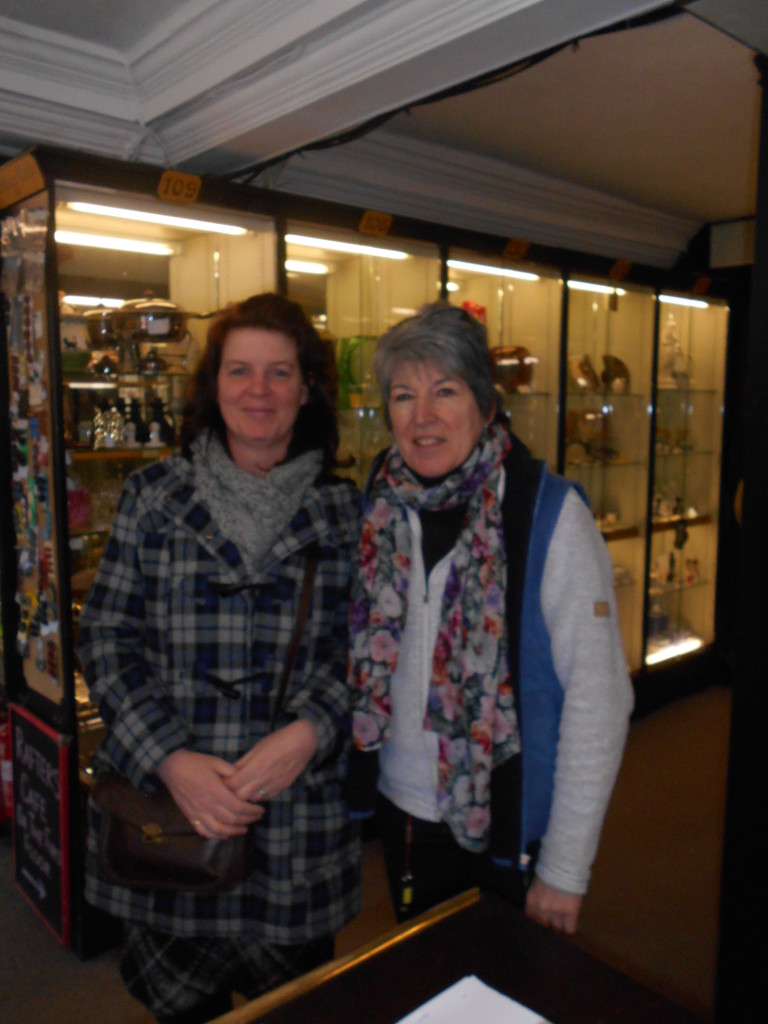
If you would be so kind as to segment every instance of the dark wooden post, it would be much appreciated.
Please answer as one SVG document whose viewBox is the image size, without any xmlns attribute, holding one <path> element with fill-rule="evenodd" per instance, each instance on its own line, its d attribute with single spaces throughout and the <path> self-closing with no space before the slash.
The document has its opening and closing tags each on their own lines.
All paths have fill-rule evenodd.
<svg viewBox="0 0 768 1024">
<path fill-rule="evenodd" d="M 735 652 L 731 736 L 723 860 L 716 1001 L 717 1024 L 748 1024 L 766 1019 L 766 972 L 768 968 L 768 931 L 764 923 L 768 905 L 768 838 L 765 820 L 768 809 L 768 96 L 768 56 L 761 54 L 755 58 L 761 78 L 762 94 L 755 251 L 751 296 L 751 311 L 745 363 L 743 476 L 744 480 L 739 571 L 739 622 Z"/>
</svg>

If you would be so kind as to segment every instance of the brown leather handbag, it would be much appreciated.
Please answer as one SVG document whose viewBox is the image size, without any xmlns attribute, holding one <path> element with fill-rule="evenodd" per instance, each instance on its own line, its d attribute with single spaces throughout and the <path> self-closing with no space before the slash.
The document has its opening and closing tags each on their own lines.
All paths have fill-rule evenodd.
<svg viewBox="0 0 768 1024">
<path fill-rule="evenodd" d="M 102 809 L 98 845 L 99 875 L 103 880 L 114 884 L 136 888 L 168 889 L 204 892 L 225 891 L 236 886 L 246 877 L 247 867 L 246 835 L 223 840 L 208 839 L 198 834 L 183 814 L 168 791 L 163 789 L 149 795 L 140 792 L 125 778 L 113 773 L 99 774 L 90 797 Z"/>
<path fill-rule="evenodd" d="M 125 777 L 107 771 L 97 777 L 89 797 L 101 810 L 98 846 L 98 865 L 100 878 L 109 883 L 143 889 L 158 889 L 203 892 L 221 892 L 234 888 L 246 878 L 250 868 L 247 835 L 221 840 L 209 839 L 198 834 L 179 808 L 170 793 L 164 788 L 148 795 L 138 791 Z M 270 726 L 274 727 L 292 669 L 309 606 L 317 560 L 312 554 L 306 565 L 297 617 L 274 703 Z"/>
</svg>

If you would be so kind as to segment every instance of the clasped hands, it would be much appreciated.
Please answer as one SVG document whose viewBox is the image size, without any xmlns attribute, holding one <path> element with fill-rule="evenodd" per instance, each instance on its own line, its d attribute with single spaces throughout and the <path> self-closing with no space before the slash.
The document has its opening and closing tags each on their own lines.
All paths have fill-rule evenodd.
<svg viewBox="0 0 768 1024">
<path fill-rule="evenodd" d="M 246 833 L 248 826 L 260 820 L 265 812 L 264 803 L 286 790 L 305 769 L 317 749 L 318 738 L 315 727 L 311 722 L 300 719 L 268 735 L 236 762 L 231 764 L 222 758 L 185 749 L 174 751 L 158 766 L 156 773 L 168 789 L 181 810 L 199 834 L 208 838 L 225 839 Z"/>
</svg>

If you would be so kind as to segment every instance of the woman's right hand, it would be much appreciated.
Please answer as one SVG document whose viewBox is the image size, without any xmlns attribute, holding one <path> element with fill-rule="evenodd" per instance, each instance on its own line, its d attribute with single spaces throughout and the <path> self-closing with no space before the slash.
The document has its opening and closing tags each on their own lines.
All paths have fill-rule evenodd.
<svg viewBox="0 0 768 1024">
<path fill-rule="evenodd" d="M 226 786 L 224 780 L 234 773 L 234 767 L 220 758 L 188 750 L 180 749 L 167 756 L 155 772 L 168 789 L 184 815 L 200 834 L 208 838 L 224 839 L 243 834 L 247 831 L 247 826 L 260 819 L 264 813 L 264 808 L 239 797 Z"/>
</svg>

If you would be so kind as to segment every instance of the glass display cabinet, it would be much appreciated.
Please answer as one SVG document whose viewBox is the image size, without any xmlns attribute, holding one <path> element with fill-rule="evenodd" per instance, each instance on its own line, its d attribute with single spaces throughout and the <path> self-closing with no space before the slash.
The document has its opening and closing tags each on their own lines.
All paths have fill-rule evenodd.
<svg viewBox="0 0 768 1024">
<path fill-rule="evenodd" d="M 66 502 L 73 622 L 76 629 L 80 607 L 98 565 L 126 476 L 144 463 L 163 457 L 176 446 L 186 380 L 197 358 L 214 311 L 257 291 L 275 287 L 275 232 L 270 219 L 196 207 L 194 216 L 182 217 L 177 208 L 143 196 L 58 185 L 55 192 L 55 219 L 63 429 L 66 451 Z M 82 743 L 81 757 L 87 764 L 90 744 Z"/>
<path fill-rule="evenodd" d="M 559 353 L 561 335 L 562 279 L 549 268 L 526 267 L 507 261 L 479 260 L 474 254 L 452 250 L 448 263 L 448 299 L 476 316 L 486 325 L 501 408 L 509 418 L 512 429 L 537 457 L 543 458 L 553 470 L 557 462 L 557 402 L 560 360 Z"/>
<path fill-rule="evenodd" d="M 373 456 L 390 442 L 372 366 L 376 339 L 390 327 L 440 296 L 440 262 L 436 246 L 389 238 L 376 242 L 360 234 L 295 223 L 286 235 L 288 295 L 303 306 L 334 347 L 338 371 L 338 399 L 341 471 L 364 486 Z"/>
<path fill-rule="evenodd" d="M 110 189 L 84 189 L 52 180 L 28 198 L 7 207 L 2 216 L 3 388 L 7 386 L 9 470 L 3 498 L 12 510 L 10 530 L 4 531 L 2 571 L 14 577 L 15 612 L 13 629 L 14 673 L 6 682 L 14 735 L 14 785 L 22 798 L 13 819 L 17 886 L 62 942 L 84 952 L 101 931 L 83 924 L 91 913 L 81 899 L 81 813 L 85 797 L 81 783 L 104 727 L 90 700 L 74 654 L 80 606 L 98 566 L 126 475 L 145 462 L 163 457 L 176 446 L 185 383 L 212 314 L 227 303 L 276 286 L 276 237 L 272 219 L 197 206 L 193 215 L 151 196 Z M 40 782 L 26 775 L 25 749 L 51 762 L 44 778 L 51 783 L 25 804 L 23 796 Z"/>
<path fill-rule="evenodd" d="M 682 296 L 661 295 L 659 313 L 659 335 L 652 487 L 652 540 L 650 551 L 646 664 L 653 665 L 697 650 L 714 641 L 716 579 L 726 342 L 728 310 L 725 303 Z"/>
<path fill-rule="evenodd" d="M 568 282 L 568 312 L 563 473 L 583 484 L 598 525 L 606 541 L 613 566 L 619 621 L 629 666 L 634 671 L 642 665 L 644 588 L 647 528 L 647 504 L 651 427 L 651 395 L 655 302 L 652 291 L 572 278 Z"/>
</svg>

